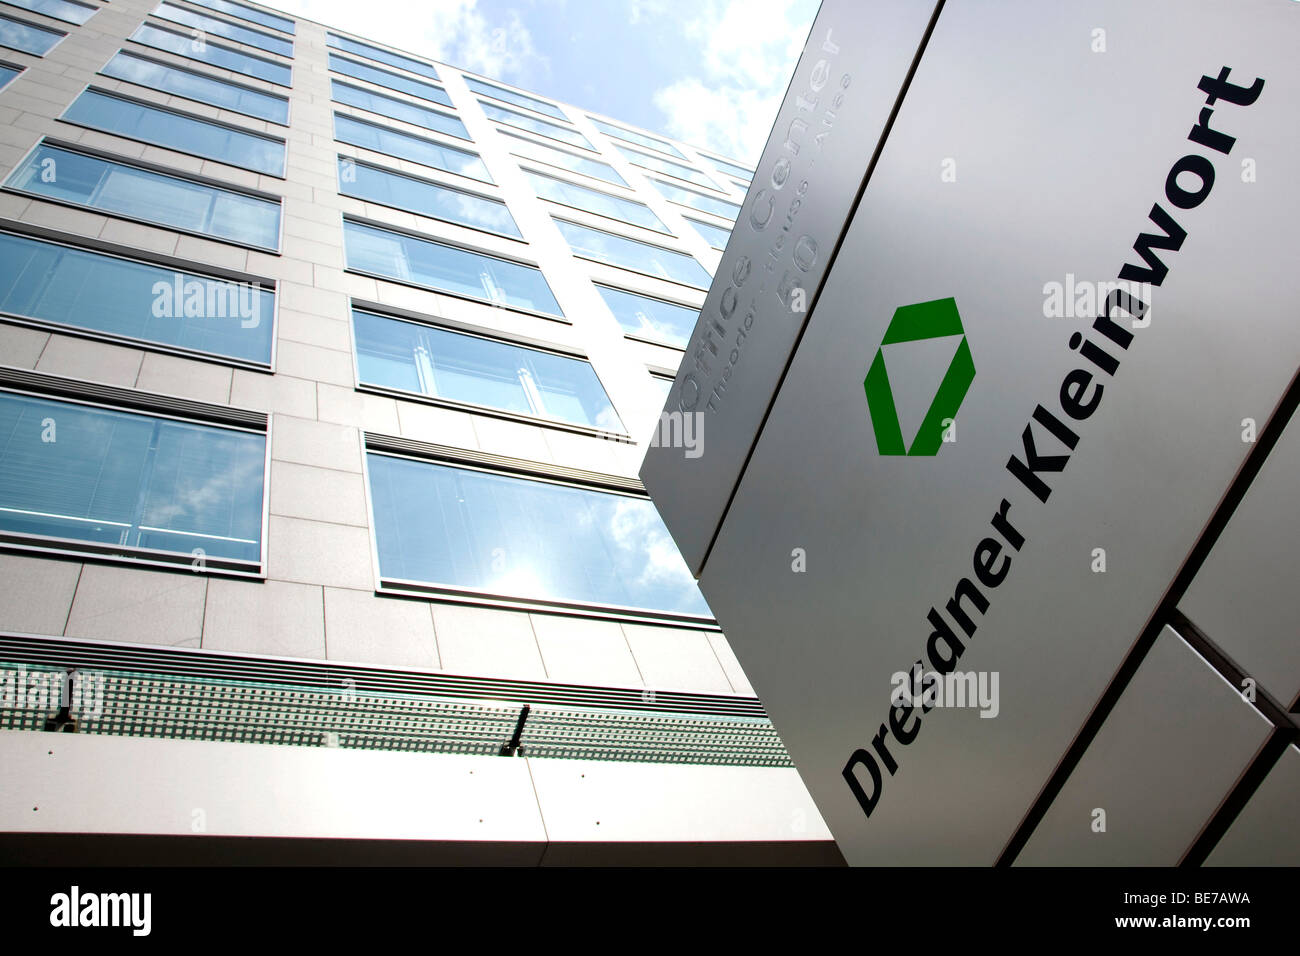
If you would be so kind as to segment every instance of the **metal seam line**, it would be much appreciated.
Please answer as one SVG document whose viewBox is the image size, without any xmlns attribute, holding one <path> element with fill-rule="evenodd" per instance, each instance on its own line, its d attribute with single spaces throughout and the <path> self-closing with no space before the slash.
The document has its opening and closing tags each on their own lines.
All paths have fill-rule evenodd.
<svg viewBox="0 0 1300 956">
<path fill-rule="evenodd" d="M 995 865 L 1010 866 L 1024 847 L 1097 734 L 1162 630 L 1171 620 L 1177 606 L 1199 571 L 1300 404 L 1300 374 L 1298 370 L 1212 516 L 1147 624 L 1135 642 L 1008 842 Z"/>
<path fill-rule="evenodd" d="M 824 269 L 822 282 L 809 302 L 804 321 L 794 339 L 788 355 L 724 506 L 700 562 L 700 569 L 706 567 L 713 548 L 720 534 L 778 396 L 780 393 L 823 288 L 831 275 L 838 255 L 879 159 L 946 1 L 938 0 L 915 53 L 878 140 L 861 182 L 846 215 L 844 222 Z"/>
</svg>

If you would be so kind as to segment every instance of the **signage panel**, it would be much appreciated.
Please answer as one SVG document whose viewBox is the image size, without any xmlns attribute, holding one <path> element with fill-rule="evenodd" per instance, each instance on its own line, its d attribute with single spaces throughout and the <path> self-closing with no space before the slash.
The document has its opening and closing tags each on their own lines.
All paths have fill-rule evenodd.
<svg viewBox="0 0 1300 956">
<path fill-rule="evenodd" d="M 1179 571 L 1253 445 L 1243 438 L 1243 419 L 1266 423 L 1300 366 L 1300 281 L 1292 225 L 1300 215 L 1299 69 L 1300 5 L 1278 0 L 1054 3 L 948 0 L 943 7 L 768 412 L 762 387 L 728 390 L 732 431 L 706 420 L 700 468 L 730 471 L 742 424 L 762 420 L 730 505 L 716 511 L 716 489 L 669 447 L 648 459 L 643 474 L 676 539 L 699 554 L 700 527 L 721 526 L 699 574 L 702 588 L 848 861 L 861 864 L 995 863 Z M 861 14 L 827 2 L 813 29 L 814 38 Z M 710 303 L 735 265 L 736 243 L 722 260 Z M 1188 709 L 1208 706 L 1194 681 L 1184 689 Z M 678 399 L 691 366 L 685 362 L 672 395 Z M 759 171 L 773 167 L 775 136 Z"/>
</svg>

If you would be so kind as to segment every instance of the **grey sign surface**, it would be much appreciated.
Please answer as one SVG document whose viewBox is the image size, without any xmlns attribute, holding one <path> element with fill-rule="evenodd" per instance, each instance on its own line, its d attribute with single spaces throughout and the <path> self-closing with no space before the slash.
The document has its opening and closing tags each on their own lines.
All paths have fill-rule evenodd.
<svg viewBox="0 0 1300 956">
<path fill-rule="evenodd" d="M 644 476 L 675 537 L 689 551 L 699 528 L 721 520 L 700 584 L 848 861 L 856 864 L 994 863 L 1171 584 L 1251 448 L 1242 422 L 1266 422 L 1300 365 L 1300 282 L 1292 227 L 1300 213 L 1300 134 L 1293 105 L 1300 100 L 1300 5 L 1272 0 L 1054 3 L 947 0 L 841 245 L 725 515 L 679 457 L 649 458 Z M 997 675 L 998 706 L 897 706 L 894 677 L 920 661 L 924 670 Z M 951 299 L 961 327 L 944 320 L 893 321 L 899 308 Z M 878 8 L 825 3 L 812 36 Z M 880 354 L 891 401 L 869 407 L 863 382 Z M 942 383 L 964 346 L 975 371 L 966 391 Z M 946 412 L 933 453 L 897 454 L 891 434 L 922 452 L 937 412 Z M 721 441 L 723 471 L 735 434 L 706 426 L 703 462 Z M 761 388 L 727 393 L 738 423 L 737 405 L 767 405 Z M 722 261 L 710 303 L 734 264 L 735 242 Z M 900 24 L 899 45 L 908 45 L 914 24 Z M 1189 685 L 1187 707 L 1205 705 Z M 775 136 L 759 170 L 770 170 Z"/>
<path fill-rule="evenodd" d="M 821 16 L 809 36 L 745 202 L 667 402 L 667 410 L 700 415 L 705 454 L 691 458 L 669 443 L 649 447 L 641 474 L 689 567 L 698 575 L 793 346 L 824 276 L 828 257 L 842 235 L 869 162 L 881 138 L 936 4 L 921 0 L 880 0 L 867 4 L 836 3 L 836 16 Z"/>
</svg>

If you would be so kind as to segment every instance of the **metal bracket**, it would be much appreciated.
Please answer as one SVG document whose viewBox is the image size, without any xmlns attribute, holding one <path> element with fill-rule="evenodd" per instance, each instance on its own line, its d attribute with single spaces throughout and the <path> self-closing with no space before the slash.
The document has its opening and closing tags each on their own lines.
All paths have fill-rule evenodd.
<svg viewBox="0 0 1300 956">
<path fill-rule="evenodd" d="M 523 705 L 516 724 L 513 735 L 509 741 L 503 744 L 499 752 L 499 756 L 523 756 L 521 745 L 521 739 L 525 724 L 530 712 L 530 705 Z"/>
<path fill-rule="evenodd" d="M 47 732 L 55 732 L 76 733 L 78 729 L 76 720 L 71 713 L 71 706 L 73 698 L 73 685 L 75 669 L 70 669 L 65 672 L 60 698 L 60 707 L 56 714 L 46 719 L 43 730 Z"/>
</svg>

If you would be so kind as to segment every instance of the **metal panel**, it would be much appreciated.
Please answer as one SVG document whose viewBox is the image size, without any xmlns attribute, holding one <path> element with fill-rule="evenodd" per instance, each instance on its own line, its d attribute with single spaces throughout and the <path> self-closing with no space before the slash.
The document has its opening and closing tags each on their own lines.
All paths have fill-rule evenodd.
<svg viewBox="0 0 1300 956">
<path fill-rule="evenodd" d="M 1287 749 L 1224 835 L 1206 861 L 1207 866 L 1300 866 L 1300 829 L 1297 825 L 1297 809 L 1300 805 L 1300 749 L 1293 745 Z"/>
<path fill-rule="evenodd" d="M 1267 460 L 1180 604 L 1180 609 L 1212 639 L 1245 673 L 1285 705 L 1300 693 L 1300 608 L 1290 598 L 1296 583 L 1294 547 L 1300 535 L 1300 517 L 1295 506 L 1295 493 L 1300 475 L 1300 422 L 1293 419 Z M 1265 410 L 1243 409 L 1242 416 L 1261 420 Z"/>
<path fill-rule="evenodd" d="M 174 740 L 0 731 L 0 752 L 5 766 L 24 766 L 25 772 L 0 776 L 0 831 L 19 832 L 133 833 L 268 837 L 450 840 L 473 841 L 506 840 L 542 844 L 546 839 L 525 761 L 492 757 L 418 754 Z"/>
<path fill-rule="evenodd" d="M 1252 409 L 1266 419 L 1300 365 L 1300 328 L 1294 320 L 1300 284 L 1285 223 L 1300 214 L 1300 181 L 1242 175 L 1255 164 L 1291 168 L 1300 153 L 1300 131 L 1291 119 L 1300 84 L 1293 53 L 1300 27 L 1292 4 L 1185 2 L 991 5 L 948 0 L 781 387 L 700 580 L 703 591 L 850 863 L 989 863 L 997 857 L 1168 587 L 1247 453 L 1238 422 Z M 897 309 L 953 297 L 977 374 L 959 409 L 959 427 L 933 457 L 880 454 L 863 382 Z M 1110 326 L 1086 302 L 1069 318 L 1047 318 L 1048 282 L 1114 282 L 1124 264 L 1141 264 L 1134 238 L 1161 230 L 1148 216 L 1159 203 L 1188 234 L 1178 250 L 1152 249 L 1169 268 L 1140 322 L 1118 313 Z M 928 711 L 906 745 L 891 728 L 891 677 L 921 658 L 943 658 L 959 642 L 959 670 L 999 675 L 1002 701 L 996 720 L 968 707 Z M 673 532 L 713 521 L 712 498 L 685 463 L 662 456 L 644 474 Z M 1067 415 L 1061 395 L 1074 369 L 1093 377 L 1076 399 L 1105 395 L 1087 414 Z M 893 382 L 900 410 L 937 394 L 935 380 Z M 1200 122 L 1236 139 L 1230 157 L 1188 137 Z M 945 608 L 963 581 L 981 596 L 961 598 L 971 633 Z M 1033 456 L 1062 456 L 1035 475 L 1008 466 Z M 1183 156 L 1204 157 L 1180 168 L 1217 170 L 1218 183 L 1176 171 Z M 861 750 L 882 777 L 874 804 L 865 760 L 850 763 Z M 837 8 L 826 6 L 813 35 L 834 27 Z M 708 460 L 726 433 L 717 428 L 704 439 Z M 1226 67 L 1241 95 L 1215 84 Z M 931 610 L 954 637 L 934 637 Z M 1264 87 L 1256 102 L 1243 101 L 1257 77 Z M 974 585 L 979 561 L 993 584 Z M 860 773 L 858 799 L 844 770 Z M 1188 693 L 1188 709 L 1208 705 Z"/>
<path fill-rule="evenodd" d="M 1019 865 L 1100 865 L 1167 866 L 1176 864 L 1271 731 L 1271 725 L 1169 627 L 1164 629 L 1103 727 L 1015 862 Z"/>
<path fill-rule="evenodd" d="M 691 839 L 716 842 L 826 840 L 830 836 L 793 770 L 772 768 L 653 766 L 557 759 L 528 761 L 549 837 L 555 843 L 667 841 L 682 839 L 688 831 Z"/>
<path fill-rule="evenodd" d="M 725 507 L 742 472 L 756 432 L 807 315 L 791 308 L 794 285 L 803 289 L 807 304 L 812 302 L 856 198 L 868 162 L 876 148 L 935 5 L 914 0 L 876 0 L 870 4 L 827 0 L 806 44 L 770 138 L 668 400 L 666 409 L 701 413 L 706 454 L 690 458 L 668 445 L 650 447 L 640 472 L 690 569 L 698 576 Z"/>
</svg>

